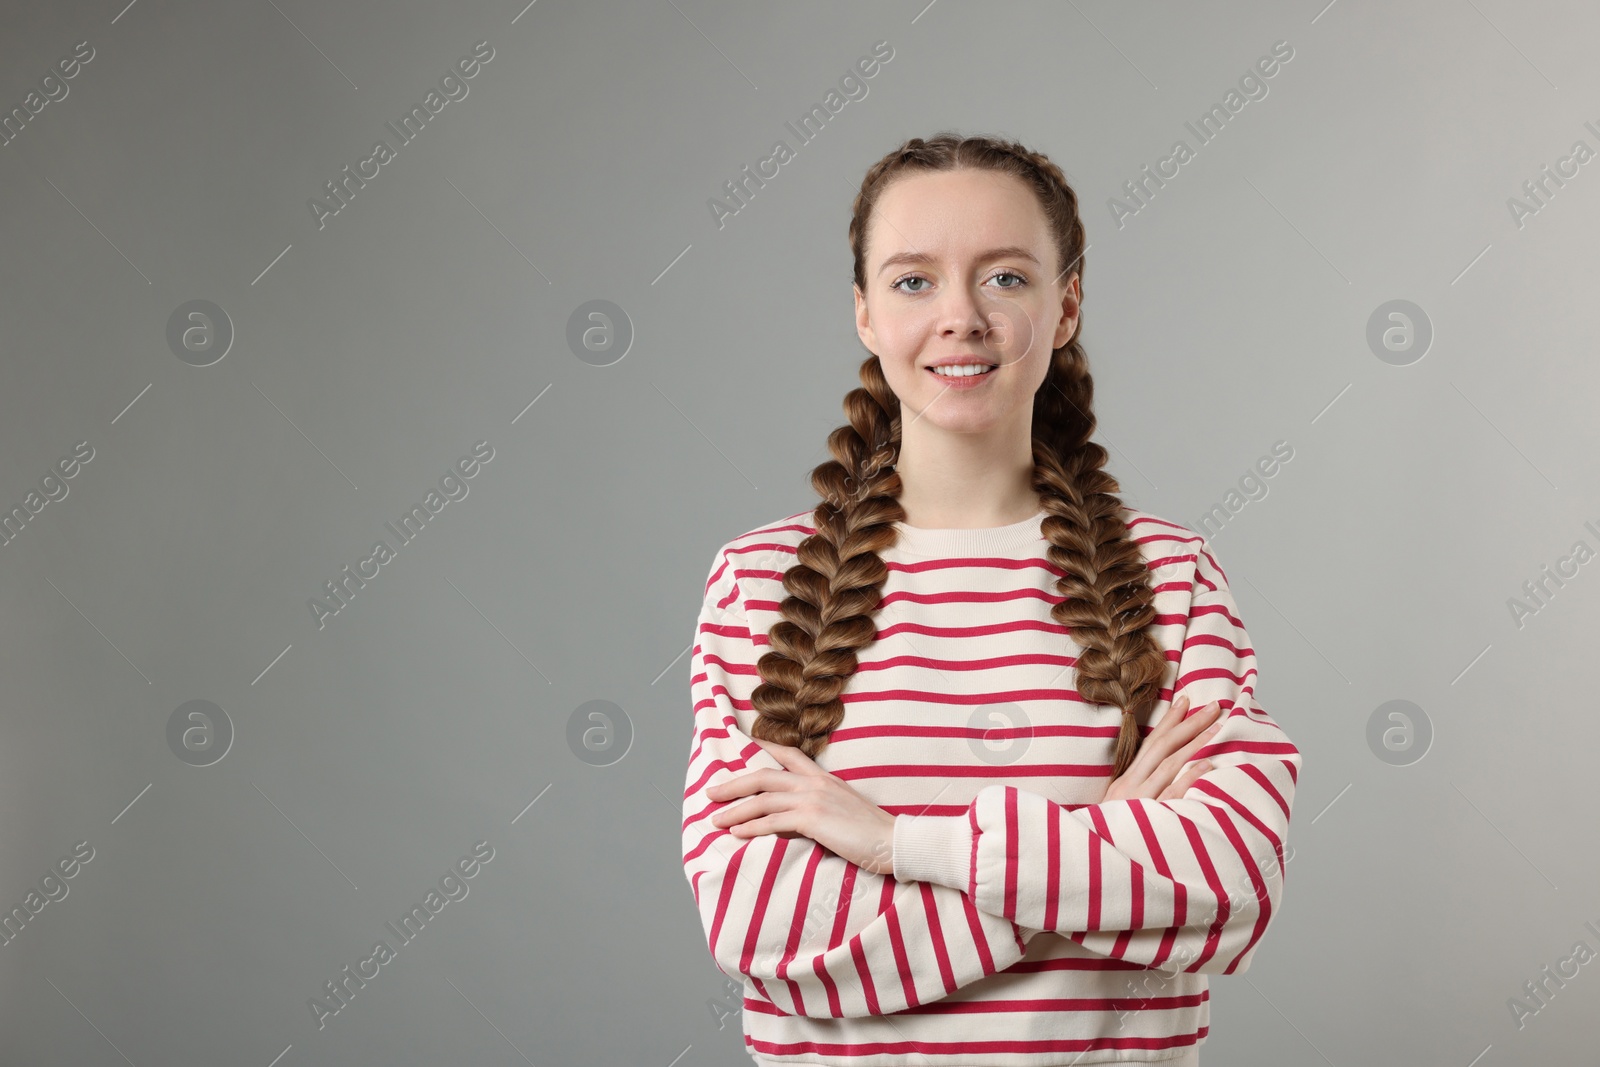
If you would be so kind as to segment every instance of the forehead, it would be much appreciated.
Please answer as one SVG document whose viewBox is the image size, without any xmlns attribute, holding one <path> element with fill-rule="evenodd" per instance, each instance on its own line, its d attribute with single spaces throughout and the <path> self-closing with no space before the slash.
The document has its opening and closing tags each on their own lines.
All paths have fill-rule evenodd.
<svg viewBox="0 0 1600 1067">
<path fill-rule="evenodd" d="M 1006 173 L 970 168 L 947 172 L 912 172 L 894 180 L 878 198 L 869 230 L 868 259 L 875 262 L 899 252 L 913 251 L 937 258 L 962 258 L 973 252 L 1002 245 L 1017 245 L 1033 249 L 1043 260 L 1049 251 L 1049 236 L 1044 215 L 1033 191 L 1019 178 Z"/>
</svg>

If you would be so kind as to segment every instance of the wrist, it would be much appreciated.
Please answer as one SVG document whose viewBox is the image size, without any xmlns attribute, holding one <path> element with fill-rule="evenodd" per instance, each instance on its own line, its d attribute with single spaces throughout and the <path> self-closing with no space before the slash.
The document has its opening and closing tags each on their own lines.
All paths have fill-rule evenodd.
<svg viewBox="0 0 1600 1067">
<path fill-rule="evenodd" d="M 900 881 L 924 881 L 947 886 L 963 892 L 968 892 L 971 878 L 972 832 L 967 815 L 939 816 L 901 814 L 894 817 L 891 854 L 893 876 Z"/>
</svg>

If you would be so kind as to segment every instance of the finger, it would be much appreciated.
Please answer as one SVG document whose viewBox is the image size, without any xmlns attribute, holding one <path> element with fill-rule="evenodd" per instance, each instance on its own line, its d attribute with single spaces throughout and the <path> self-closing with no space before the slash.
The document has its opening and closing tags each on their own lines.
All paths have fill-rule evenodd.
<svg viewBox="0 0 1600 1067">
<path fill-rule="evenodd" d="M 1159 759 L 1178 750 L 1217 721 L 1220 711 L 1220 703 L 1214 701 L 1174 723 L 1170 732 L 1153 745 Z"/>
<path fill-rule="evenodd" d="M 1156 759 L 1175 750 L 1207 725 L 1217 706 L 1215 701 L 1190 714 L 1185 714 L 1188 706 L 1188 698 L 1185 694 L 1172 704 L 1167 712 L 1141 743 L 1141 754 L 1147 747 L 1156 753 Z"/>
<path fill-rule="evenodd" d="M 1148 798 L 1163 796 L 1176 780 L 1185 764 L 1194 758 L 1198 750 L 1211 742 L 1219 731 L 1222 725 L 1220 721 L 1212 724 L 1186 744 L 1162 757 L 1159 746 L 1152 746 L 1150 757 L 1155 763 L 1147 772 L 1142 769 L 1136 777 L 1130 767 L 1129 782 L 1130 795 Z M 1169 744 L 1175 744 L 1182 735 L 1174 734 L 1171 738 L 1163 739 Z"/>
<path fill-rule="evenodd" d="M 710 819 L 711 823 L 724 829 L 770 813 L 783 806 L 775 794 L 759 793 L 737 804 L 732 804 L 714 813 Z"/>
<path fill-rule="evenodd" d="M 1215 718 L 1220 709 L 1220 701 L 1211 701 L 1190 714 L 1184 715 L 1174 724 L 1175 731 L 1183 731 L 1190 734 L 1202 728 Z"/>
<path fill-rule="evenodd" d="M 732 777 L 726 777 L 719 782 L 714 782 L 706 787 L 706 795 L 714 800 L 731 800 L 735 797 L 745 797 L 751 792 L 761 792 L 750 788 L 750 782 L 745 780 L 756 776 L 763 771 L 747 771 L 743 774 L 736 774 Z"/>
<path fill-rule="evenodd" d="M 1190 699 L 1186 693 L 1177 697 L 1170 706 L 1167 714 L 1163 715 L 1161 719 L 1152 730 L 1150 736 L 1154 736 L 1169 730 L 1176 723 L 1182 721 L 1185 717 L 1190 705 Z"/>
<path fill-rule="evenodd" d="M 1186 693 L 1174 699 L 1167 711 L 1151 729 L 1150 733 L 1146 735 L 1143 743 L 1147 743 L 1172 731 L 1175 725 L 1183 721 L 1189 706 L 1189 699 Z"/>
<path fill-rule="evenodd" d="M 1211 743 L 1222 727 L 1220 720 L 1208 727 L 1188 743 L 1166 757 L 1160 762 L 1150 776 L 1149 783 L 1159 790 L 1163 789 L 1175 781 L 1179 771 L 1190 761 L 1196 758 L 1200 750 Z"/>
<path fill-rule="evenodd" d="M 731 828 L 730 832 L 739 837 L 751 837 L 783 831 L 795 831 L 797 822 L 790 812 L 778 812 L 745 822 Z"/>
<path fill-rule="evenodd" d="M 1181 798 L 1193 784 L 1197 780 L 1212 768 L 1210 760 L 1201 760 L 1189 765 L 1167 789 L 1163 790 L 1157 799 L 1164 800 Z"/>
<path fill-rule="evenodd" d="M 718 801 L 725 801 L 779 787 L 772 776 L 784 773 L 768 768 L 762 768 L 757 770 L 744 772 L 707 787 L 705 793 L 708 798 Z"/>
<path fill-rule="evenodd" d="M 1196 713 L 1183 717 L 1180 705 L 1176 701 L 1154 730 L 1142 741 L 1134 760 L 1125 774 L 1132 781 L 1142 782 L 1157 773 L 1161 762 L 1171 756 L 1205 727 L 1216 703 L 1207 706 Z M 1178 700 L 1186 702 L 1187 694 Z M 1153 796 L 1153 792 L 1139 795 Z M 1164 778 L 1162 784 L 1171 779 Z"/>
<path fill-rule="evenodd" d="M 758 738 L 752 738 L 786 769 L 795 773 L 806 774 L 822 774 L 826 773 L 808 756 L 798 747 L 781 745 Z"/>
<path fill-rule="evenodd" d="M 1193 759 L 1198 751 L 1211 743 L 1220 732 L 1225 723 L 1222 718 L 1218 718 L 1174 754 L 1185 761 Z"/>
</svg>

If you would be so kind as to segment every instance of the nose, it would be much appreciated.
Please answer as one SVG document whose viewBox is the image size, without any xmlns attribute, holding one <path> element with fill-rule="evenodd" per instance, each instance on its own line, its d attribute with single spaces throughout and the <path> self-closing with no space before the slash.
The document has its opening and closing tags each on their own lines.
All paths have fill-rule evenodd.
<svg viewBox="0 0 1600 1067">
<path fill-rule="evenodd" d="M 981 340 L 992 326 L 990 319 L 985 315 L 984 303 L 977 296 L 958 287 L 946 290 L 940 305 L 940 332 L 945 338 L 955 340 Z"/>
<path fill-rule="evenodd" d="M 942 338 L 955 344 L 978 344 L 993 352 L 1006 351 L 1006 362 L 1019 360 L 1026 356 L 1032 347 L 1033 321 L 1012 301 L 980 291 L 976 292 L 949 288 L 942 296 L 939 325 Z"/>
</svg>

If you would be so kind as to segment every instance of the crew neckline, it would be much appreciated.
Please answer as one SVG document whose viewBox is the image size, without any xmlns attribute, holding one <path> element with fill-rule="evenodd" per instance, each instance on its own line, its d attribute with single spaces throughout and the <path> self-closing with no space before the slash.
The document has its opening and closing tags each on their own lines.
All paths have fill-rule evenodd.
<svg viewBox="0 0 1600 1067">
<path fill-rule="evenodd" d="M 1040 524 L 1048 512 L 1042 509 L 1029 518 L 1007 526 L 978 528 L 917 528 L 898 521 L 893 524 L 898 534 L 896 548 L 910 555 L 934 557 L 987 554 L 1003 554 L 1029 547 L 1042 539 Z"/>
</svg>

